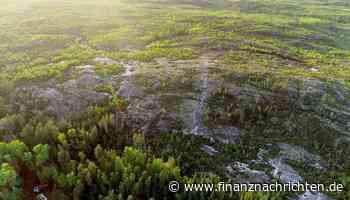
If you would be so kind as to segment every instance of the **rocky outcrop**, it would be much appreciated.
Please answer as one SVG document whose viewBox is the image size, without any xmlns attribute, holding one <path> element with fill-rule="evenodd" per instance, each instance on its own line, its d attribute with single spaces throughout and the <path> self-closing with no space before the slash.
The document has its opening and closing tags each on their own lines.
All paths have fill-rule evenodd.
<svg viewBox="0 0 350 200">
<path fill-rule="evenodd" d="M 75 78 L 66 80 L 62 82 L 51 80 L 46 83 L 21 86 L 16 89 L 11 98 L 13 99 L 15 109 L 21 112 L 30 111 L 38 111 L 43 112 L 50 116 L 56 117 L 60 119 L 76 117 L 87 109 L 88 106 L 101 104 L 107 101 L 111 98 L 110 94 L 102 92 L 95 91 L 96 87 L 105 83 L 95 72 L 95 67 L 91 65 L 87 65 L 83 66 L 77 66 L 72 68 L 71 73 L 74 73 Z M 67 76 L 71 76 L 74 74 L 70 74 Z"/>
<path fill-rule="evenodd" d="M 211 136 L 217 140 L 215 141 L 217 141 L 224 144 L 238 144 L 240 141 L 240 131 L 238 128 L 234 127 L 223 127 L 217 126 L 219 127 L 214 128 L 211 130 L 210 131 Z"/>
<path fill-rule="evenodd" d="M 346 89 L 344 85 L 338 82 L 332 84 L 328 84 L 317 80 L 304 80 L 298 90 L 296 85 L 292 86 L 292 83 L 288 89 L 288 90 L 295 95 L 298 99 L 298 104 L 300 109 L 307 112 L 314 113 L 320 120 L 323 125 L 328 127 L 344 135 L 350 136 L 349 122 L 350 120 L 350 91 Z"/>
<path fill-rule="evenodd" d="M 288 144 L 284 143 L 280 143 L 276 145 L 268 145 L 266 150 L 261 148 L 257 156 L 258 159 L 253 162 L 260 163 L 266 165 L 270 165 L 272 168 L 271 175 L 279 180 L 284 183 L 292 183 L 303 182 L 304 178 L 288 163 L 292 161 L 292 162 L 313 168 L 316 170 L 326 170 L 327 167 L 322 158 L 318 155 L 313 154 L 309 152 L 302 147 Z M 270 154 L 276 146 L 279 152 L 271 158 Z"/>
<path fill-rule="evenodd" d="M 109 65 L 120 64 L 120 62 L 114 60 L 106 57 L 97 57 L 94 59 L 94 63 L 95 62 L 102 64 Z"/>
<path fill-rule="evenodd" d="M 208 145 L 202 145 L 200 149 L 206 153 L 211 156 L 214 156 L 218 154 L 220 152 L 218 151 L 213 147 Z"/>
<path fill-rule="evenodd" d="M 305 145 L 289 145 L 288 136 L 299 135 L 308 135 L 307 122 L 312 119 L 312 128 L 318 131 L 326 130 L 337 141 L 350 142 L 350 93 L 342 83 L 327 84 L 319 80 L 303 80 L 289 79 L 285 88 L 275 90 L 267 87 L 265 77 L 252 77 L 248 74 L 234 73 L 220 65 L 216 59 L 217 55 L 209 53 L 196 59 L 183 61 L 172 61 L 162 58 L 150 63 L 130 62 L 120 62 L 104 57 L 96 57 L 93 62 L 104 65 L 123 65 L 124 73 L 111 77 L 103 78 L 99 77 L 94 65 L 75 66 L 66 72 L 64 81 L 51 80 L 46 83 L 20 86 L 12 94 L 14 108 L 20 113 L 32 109 L 52 115 L 58 118 L 74 117 L 85 111 L 88 106 L 102 103 L 108 101 L 111 97 L 108 93 L 95 91 L 96 87 L 105 84 L 112 84 L 115 88 L 116 94 L 125 99 L 128 104 L 127 111 L 134 129 L 143 133 L 160 132 L 184 133 L 209 138 L 211 142 L 216 142 L 220 144 L 239 144 L 242 140 L 243 135 L 248 134 L 253 138 L 254 134 L 271 133 L 270 137 L 276 136 L 271 145 L 260 144 L 265 150 L 260 151 L 256 160 L 242 162 L 234 161 L 225 167 L 226 174 L 234 180 L 240 182 L 267 182 L 275 178 L 284 183 L 293 182 L 303 182 L 306 178 L 301 176 L 298 170 L 289 163 L 293 162 L 305 165 L 316 170 L 327 170 L 328 166 L 320 156 L 309 152 Z M 199 148 L 212 158 L 223 152 L 219 148 L 204 144 Z M 316 199 L 328 199 L 322 194 L 305 193 L 299 196 L 299 200 Z M 270 146 L 278 149 L 278 155 L 267 156 L 270 152 Z M 260 164 L 266 166 L 266 170 L 254 169 L 253 164 Z M 217 115 L 217 121 L 210 118 L 213 113 Z M 257 127 L 261 128 L 254 132 L 249 130 Z M 10 128 L 0 124 L 0 128 Z M 334 143 L 330 139 L 324 142 Z M 250 79 L 256 79 L 253 84 Z M 220 121 L 221 117 L 228 119 Z M 212 99 L 217 105 L 213 105 Z M 331 134 L 329 130 L 335 130 Z"/>
<path fill-rule="evenodd" d="M 282 158 L 284 157 L 278 157 L 271 160 L 269 160 L 269 164 L 273 167 L 272 176 L 275 178 L 279 179 L 281 182 L 286 183 L 296 183 L 300 182 L 300 183 L 304 181 L 303 177 L 300 176 L 297 171 L 292 168 L 292 167 L 285 162 L 287 161 Z"/>
<path fill-rule="evenodd" d="M 280 154 L 282 159 L 287 160 L 294 161 L 300 163 L 304 163 L 308 165 L 317 169 L 323 170 L 327 167 L 320 156 L 310 153 L 303 148 L 299 146 L 292 145 L 283 143 L 277 144 L 280 149 Z"/>
<path fill-rule="evenodd" d="M 270 177 L 263 171 L 255 170 L 250 168 L 248 164 L 239 162 L 235 162 L 232 164 L 227 166 L 226 169 L 227 175 L 232 178 L 234 183 L 269 183 L 270 181 Z"/>
<path fill-rule="evenodd" d="M 313 193 L 309 191 L 304 193 L 300 195 L 298 195 L 298 197 L 294 199 L 297 200 L 331 200 L 333 199 L 324 194 L 317 192 L 318 193 Z"/>
</svg>

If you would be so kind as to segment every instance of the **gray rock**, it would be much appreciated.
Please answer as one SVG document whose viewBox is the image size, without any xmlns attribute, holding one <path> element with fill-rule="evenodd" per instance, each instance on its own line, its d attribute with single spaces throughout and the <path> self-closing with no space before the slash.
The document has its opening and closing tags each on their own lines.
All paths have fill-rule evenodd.
<svg viewBox="0 0 350 200">
<path fill-rule="evenodd" d="M 64 85 L 62 90 L 60 92 L 56 89 L 50 88 L 41 90 L 35 92 L 39 94 L 36 96 L 47 104 L 46 110 L 47 112 L 55 115 L 60 118 L 64 118 L 70 116 L 75 116 L 85 111 L 85 110 L 89 105 L 98 104 L 106 101 L 110 99 L 110 95 L 106 93 L 100 93 L 95 91 L 82 89 L 76 86 L 71 85 L 72 87 Z"/>
<path fill-rule="evenodd" d="M 304 163 L 312 167 L 314 167 L 318 169 L 325 169 L 326 167 L 326 165 L 322 160 L 320 156 L 310 153 L 303 148 L 298 146 L 291 145 L 283 143 L 281 143 L 277 146 L 281 149 L 280 154 L 285 160 L 290 160 Z"/>
<path fill-rule="evenodd" d="M 329 127 L 343 134 L 350 136 L 350 130 L 348 126 L 348 124 L 350 121 L 350 112 L 344 109 L 334 108 L 327 105 L 323 105 L 322 107 L 318 109 L 319 117 L 325 126 Z"/>
<path fill-rule="evenodd" d="M 255 170 L 249 168 L 248 164 L 239 162 L 234 162 L 233 164 L 226 167 L 226 170 L 228 174 L 228 176 L 232 178 L 235 182 L 240 183 L 267 183 L 270 181 L 270 177 L 264 172 L 263 171 Z"/>
<path fill-rule="evenodd" d="M 294 170 L 290 165 L 286 164 L 285 160 L 282 159 L 284 158 L 278 157 L 269 161 L 270 165 L 274 168 L 272 172 L 272 176 L 279 179 L 281 182 L 286 183 L 295 183 L 302 182 L 304 181 L 303 177 L 300 176 L 297 171 Z"/>
<path fill-rule="evenodd" d="M 331 200 L 333 199 L 329 197 L 324 194 L 317 192 L 319 193 L 313 193 L 309 191 L 306 192 L 298 196 L 295 200 Z"/>
<path fill-rule="evenodd" d="M 118 95 L 127 99 L 127 100 L 131 100 L 129 99 L 134 98 L 142 96 L 142 90 L 134 85 L 128 81 L 123 81 L 123 82 L 117 93 Z"/>
<path fill-rule="evenodd" d="M 194 123 L 193 120 L 193 113 L 195 109 L 197 101 L 192 99 L 184 99 L 180 105 L 179 106 L 179 114 L 178 112 L 179 117 L 184 124 L 185 128 L 189 130 L 188 132 L 190 132 L 191 128 L 192 128 Z"/>
<path fill-rule="evenodd" d="M 94 66 L 90 65 L 86 65 L 84 66 L 77 66 L 72 68 L 69 73 L 77 72 L 76 79 L 67 80 L 62 83 L 52 80 L 46 82 L 41 84 L 40 87 L 36 85 L 22 86 L 17 88 L 12 97 L 16 103 L 20 107 L 22 111 L 34 110 L 47 113 L 49 115 L 54 116 L 60 119 L 69 118 L 77 116 L 86 110 L 91 105 L 100 104 L 107 101 L 112 97 L 109 94 L 101 92 L 97 92 L 93 89 L 104 82 L 95 73 Z"/>
<path fill-rule="evenodd" d="M 158 80 L 154 80 L 152 85 L 152 89 L 155 90 L 157 90 L 161 88 L 161 82 Z"/>
<path fill-rule="evenodd" d="M 342 83 L 338 82 L 331 84 L 327 84 L 318 80 L 304 80 L 301 89 L 299 93 L 298 102 L 299 107 L 303 110 L 309 112 L 314 112 L 318 118 L 320 118 L 322 125 L 332 129 L 342 134 L 350 135 L 349 129 L 348 131 L 347 124 L 350 120 L 350 92 Z M 297 91 L 297 89 L 292 89 L 297 87 L 295 85 L 288 88 L 291 91 Z M 329 102 L 328 97 L 332 100 Z"/>
<path fill-rule="evenodd" d="M 319 104 L 321 99 L 326 93 L 326 89 L 325 84 L 317 80 L 308 80 L 304 82 L 304 87 L 301 91 L 299 99 L 299 104 L 302 109 L 306 111 L 316 109 Z"/>
<path fill-rule="evenodd" d="M 331 85 L 330 84 L 330 88 L 333 93 L 334 93 L 335 97 L 335 98 L 338 102 L 342 102 L 346 104 L 348 107 L 349 108 L 350 103 L 349 98 L 350 100 L 350 90 L 348 88 L 344 87 L 344 83 L 338 81 Z"/>
<path fill-rule="evenodd" d="M 171 133 L 172 130 L 171 129 L 169 126 L 169 122 L 168 124 L 167 120 L 162 119 L 161 121 L 160 119 L 157 125 L 157 127 L 160 132 L 167 133 Z"/>
<path fill-rule="evenodd" d="M 240 131 L 238 128 L 234 127 L 219 127 L 212 130 L 212 137 L 224 144 L 238 144 L 240 140 Z"/>
<path fill-rule="evenodd" d="M 84 65 L 80 66 L 76 66 L 72 68 L 74 69 L 81 73 L 90 73 L 94 74 L 95 72 L 95 66 L 91 65 Z"/>
<path fill-rule="evenodd" d="M 55 116 L 63 117 L 68 113 L 70 112 L 69 108 L 68 108 L 64 105 L 64 101 L 66 100 L 61 92 L 60 92 L 55 88 L 44 88 L 46 89 L 42 89 L 34 90 L 33 93 L 36 97 L 42 101 L 46 102 L 47 108 L 46 106 L 46 111 L 49 113 L 57 115 Z"/>
<path fill-rule="evenodd" d="M 80 87 L 86 87 L 84 88 L 91 87 L 89 88 L 93 89 L 93 87 L 98 85 L 98 84 L 102 83 L 102 80 L 97 76 L 93 74 L 90 74 L 86 73 L 82 75 L 77 78 L 77 83 L 79 86 Z"/>
<path fill-rule="evenodd" d="M 102 83 L 102 79 L 98 76 L 96 75 L 95 70 L 95 66 L 90 65 L 87 65 L 83 66 L 78 66 L 74 68 L 77 70 L 78 70 L 79 75 L 76 80 L 76 84 L 77 83 L 79 87 L 92 87 Z"/>
<path fill-rule="evenodd" d="M 220 152 L 218 151 L 213 147 L 208 145 L 202 145 L 200 149 L 206 153 L 211 156 L 212 156 L 216 155 Z"/>
<path fill-rule="evenodd" d="M 120 64 L 119 62 L 109 58 L 105 57 L 97 57 L 93 60 L 96 62 L 101 64 L 112 65 L 116 64 Z"/>
<path fill-rule="evenodd" d="M 195 135 L 206 135 L 207 133 L 207 128 L 205 127 L 203 122 L 204 110 L 210 91 L 208 90 L 210 89 L 209 84 L 209 74 L 208 69 L 209 63 L 205 58 L 201 64 L 200 71 L 200 80 L 198 88 L 201 91 L 198 97 L 198 99 L 197 103 L 193 112 L 193 122 L 192 129 L 191 133 Z"/>
<path fill-rule="evenodd" d="M 322 160 L 320 156 L 312 154 L 301 147 L 283 143 L 276 144 L 280 150 L 279 154 L 275 158 L 271 159 L 269 158 L 270 150 L 266 149 L 260 149 L 257 156 L 259 158 L 253 162 L 264 164 L 268 164 L 273 168 L 271 172 L 272 176 L 279 179 L 282 183 L 291 183 L 304 182 L 304 177 L 300 176 L 298 172 L 289 165 L 288 162 L 289 161 L 301 162 L 311 167 L 321 170 L 326 170 L 326 164 Z M 268 145 L 271 147 L 273 145 Z"/>
<path fill-rule="evenodd" d="M 144 131 L 150 131 L 150 129 L 156 129 L 158 124 L 161 119 L 162 114 L 161 110 L 162 110 L 159 104 L 159 101 L 157 96 L 153 95 L 148 95 L 138 98 L 131 98 L 129 102 L 129 103 L 128 109 L 127 107 L 128 113 L 131 117 L 133 121 L 133 126 L 140 129 Z M 166 124 L 162 124 L 162 126 L 166 126 Z M 162 127 L 165 128 L 166 130 L 166 127 Z"/>
<path fill-rule="evenodd" d="M 138 86 L 133 83 L 133 78 L 132 76 L 135 72 L 136 65 L 134 64 L 123 64 L 125 71 L 122 75 L 123 79 L 124 78 L 119 89 L 117 93 L 121 96 L 127 99 L 127 100 L 131 100 L 131 98 L 135 98 L 136 97 L 138 98 L 142 96 L 142 92 L 141 88 L 143 87 Z"/>
</svg>

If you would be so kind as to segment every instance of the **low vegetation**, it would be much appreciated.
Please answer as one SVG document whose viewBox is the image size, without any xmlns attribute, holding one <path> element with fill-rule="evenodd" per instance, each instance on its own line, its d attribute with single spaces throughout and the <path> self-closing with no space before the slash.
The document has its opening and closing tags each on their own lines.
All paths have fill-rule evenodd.
<svg viewBox="0 0 350 200">
<path fill-rule="evenodd" d="M 42 190 L 50 199 L 97 199 L 102 200 L 131 199 L 212 199 L 261 200 L 286 199 L 289 193 L 189 193 L 184 192 L 172 193 L 168 190 L 168 183 L 174 179 L 182 183 L 213 183 L 227 179 L 221 167 L 235 160 L 246 161 L 254 159 L 263 144 L 288 140 L 323 154 L 331 170 L 326 173 L 312 171 L 299 163 L 292 165 L 302 171 L 305 178 L 312 181 L 315 176 L 328 183 L 336 180 L 344 184 L 346 192 L 329 195 L 337 199 L 350 199 L 350 164 L 347 158 L 349 147 L 346 143 L 335 146 L 324 141 L 334 140 L 335 134 L 330 130 L 316 126 L 321 123 L 318 118 L 294 109 L 293 102 L 286 101 L 282 98 L 275 102 L 246 104 L 223 90 L 212 94 L 207 102 L 205 121 L 207 126 L 218 125 L 239 127 L 245 133 L 240 144 L 216 144 L 207 138 L 190 135 L 169 133 L 154 133 L 145 135 L 134 131 L 127 121 L 127 100 L 116 95 L 116 87 L 111 84 L 99 85 L 91 90 L 111 94 L 110 101 L 102 105 L 92 105 L 79 118 L 62 120 L 45 114 L 38 109 L 40 102 L 32 102 L 30 97 L 23 97 L 28 104 L 33 103 L 33 110 L 23 112 L 20 106 L 11 101 L 15 89 L 24 85 L 58 83 L 76 77 L 66 77 L 67 72 L 77 66 L 93 65 L 97 76 L 104 80 L 122 73 L 124 69 L 121 63 L 133 61 L 155 65 L 156 58 L 166 58 L 171 61 L 193 60 L 208 52 L 216 52 L 220 69 L 228 69 L 230 73 L 225 74 L 226 79 L 240 78 L 231 81 L 238 86 L 249 86 L 265 91 L 286 94 L 289 80 L 319 80 L 331 84 L 338 83 L 350 89 L 350 4 L 345 0 L 330 0 L 326 1 L 300 0 L 219 0 L 215 1 L 195 0 L 46 0 L 0 0 L 0 115 L 0 199 L 12 200 L 27 199 L 33 196 L 32 185 L 46 185 Z M 204 144 L 210 144 L 219 150 L 220 154 L 214 157 L 204 154 L 200 147 Z M 290 121 L 298 123 L 302 129 L 298 135 L 280 125 Z M 98 57 L 107 57 L 115 60 L 120 64 L 103 64 L 93 61 Z M 333 96 L 329 96 L 328 102 L 335 104 L 340 102 Z M 162 87 L 171 81 L 167 79 L 160 83 Z M 316 133 L 310 129 L 321 129 Z"/>
</svg>

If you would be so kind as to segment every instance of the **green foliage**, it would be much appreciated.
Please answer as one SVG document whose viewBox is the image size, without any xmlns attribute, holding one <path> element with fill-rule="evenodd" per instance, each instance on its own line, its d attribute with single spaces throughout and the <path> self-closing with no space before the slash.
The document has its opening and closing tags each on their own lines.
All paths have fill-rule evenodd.
<svg viewBox="0 0 350 200">
<path fill-rule="evenodd" d="M 15 170 L 12 166 L 7 163 L 2 163 L 0 167 L 0 199 L 13 200 L 21 199 L 20 198 L 20 190 L 19 185 L 18 176 Z"/>
<path fill-rule="evenodd" d="M 107 53 L 108 56 L 117 59 L 136 60 L 140 61 L 149 62 L 155 59 L 155 58 L 159 58 L 164 57 L 175 60 L 182 60 L 191 59 L 195 57 L 195 53 L 193 49 L 189 48 L 179 48 L 163 47 L 158 45 L 154 45 L 147 48 L 143 50 L 139 50 L 130 52 Z"/>
<path fill-rule="evenodd" d="M 71 61 L 70 62 L 60 63 L 52 65 L 36 66 L 34 66 L 30 68 L 25 68 L 21 71 L 12 77 L 17 81 L 23 82 L 27 81 L 31 81 L 46 80 L 53 77 L 57 77 L 62 75 L 62 72 L 72 65 L 73 65 L 77 62 Z"/>
<path fill-rule="evenodd" d="M 344 187 L 344 192 L 343 190 L 342 194 L 337 194 L 337 195 L 341 196 L 337 198 L 342 198 L 346 199 L 350 198 L 350 189 L 349 191 L 350 185 L 350 172 L 349 167 L 342 173 L 340 173 L 338 174 L 336 172 L 330 175 L 336 176 L 336 180 L 337 182 L 342 184 Z M 337 177 L 336 174 L 338 175 Z M 332 195 L 334 195 L 333 193 Z"/>
<path fill-rule="evenodd" d="M 133 135 L 133 143 L 137 149 L 141 149 L 141 150 L 145 148 L 145 136 L 142 134 L 136 133 L 134 134 Z"/>
<path fill-rule="evenodd" d="M 112 75 L 116 75 L 120 73 L 121 71 L 122 73 L 122 69 L 123 69 L 121 65 L 114 64 L 112 65 L 103 65 L 97 66 L 95 70 L 97 74 L 101 77 L 107 77 Z"/>
<path fill-rule="evenodd" d="M 41 166 L 46 163 L 49 159 L 49 146 L 47 144 L 43 145 L 41 144 L 36 145 L 33 149 L 33 150 L 35 157 L 35 161 L 37 166 Z"/>
<path fill-rule="evenodd" d="M 22 142 L 18 140 L 14 140 L 8 143 L 0 142 L 0 164 L 1 162 L 0 171 L 0 199 L 16 200 L 21 198 L 20 178 L 18 173 L 23 163 L 29 163 L 31 158 L 29 154 L 29 150 L 26 145 Z"/>
<path fill-rule="evenodd" d="M 19 114 L 15 114 L 11 115 L 7 115 L 4 117 L 0 119 L 0 126 L 3 127 L 0 133 L 1 134 L 10 134 L 14 132 L 18 131 L 18 127 L 22 127 L 25 123 L 25 119 L 24 119 L 23 115 Z"/>
<path fill-rule="evenodd" d="M 181 60 L 192 59 L 209 51 L 220 52 L 218 70 L 227 69 L 231 72 L 226 77 L 240 76 L 236 86 L 247 86 L 266 91 L 280 91 L 287 87 L 289 78 L 312 78 L 343 82 L 350 88 L 349 48 L 350 43 L 348 2 L 335 0 L 326 2 L 288 0 L 278 1 L 263 0 L 213 1 L 184 0 L 178 1 L 108 0 L 104 1 L 33 1 L 3 0 L 0 10 L 0 115 L 1 137 L 10 136 L 11 143 L 0 142 L 0 199 L 15 199 L 20 197 L 18 172 L 24 167 L 31 169 L 40 180 L 55 185 L 67 195 L 66 199 L 162 199 L 166 196 L 170 199 L 281 199 L 280 194 L 247 193 L 237 194 L 209 194 L 169 193 L 167 183 L 172 179 L 182 183 L 217 182 L 223 176 L 221 167 L 234 160 L 252 160 L 263 141 L 275 143 L 281 140 L 299 141 L 323 152 L 325 156 L 336 157 L 336 167 L 345 162 L 346 151 L 334 149 L 327 144 L 319 145 L 321 140 L 329 140 L 333 132 L 313 126 L 318 119 L 310 118 L 305 115 L 290 115 L 289 102 L 274 104 L 256 102 L 249 105 L 224 92 L 212 95 L 214 99 L 209 99 L 205 121 L 209 127 L 214 124 L 236 126 L 244 130 L 240 145 L 218 145 L 205 138 L 184 135 L 166 134 L 145 135 L 135 134 L 123 121 L 128 103 L 116 95 L 116 89 L 112 84 L 100 85 L 94 90 L 111 94 L 113 100 L 106 105 L 93 106 L 79 118 L 61 124 L 56 120 L 26 110 L 22 114 L 21 102 L 13 104 L 9 100 L 16 87 L 37 82 L 46 86 L 53 82 L 75 78 L 67 75 L 74 66 L 94 64 L 96 73 L 104 80 L 121 73 L 122 68 L 119 64 L 101 65 L 92 60 L 100 55 L 120 60 L 134 60 L 153 63 L 154 59 L 164 57 L 170 60 Z M 312 133 L 301 135 L 284 127 L 288 121 L 297 121 L 303 128 L 319 130 L 317 134 Z M 213 158 L 203 153 L 200 149 L 202 144 L 210 144 L 222 152 Z M 349 173 L 337 170 L 333 175 L 323 175 L 328 179 L 335 176 L 349 188 Z M 23 99 L 26 107 L 41 109 L 41 104 L 25 94 L 17 99 Z M 200 172 L 215 171 L 221 177 L 198 174 Z M 348 192 L 335 195 L 341 199 L 350 198 Z M 162 85 L 169 84 L 169 79 L 162 81 Z M 328 102 L 337 100 L 325 97 Z"/>
<path fill-rule="evenodd" d="M 3 187 L 8 185 L 11 186 L 15 184 L 16 182 L 17 175 L 15 169 L 12 167 L 7 163 L 2 163 L 0 170 L 0 187 Z"/>
<path fill-rule="evenodd" d="M 131 195 L 141 198 L 152 197 L 159 197 L 167 195 L 167 187 L 163 191 L 158 189 L 160 183 L 167 185 L 168 181 L 181 178 L 179 168 L 176 167 L 174 161 L 172 160 L 165 162 L 159 159 L 146 158 L 145 154 L 137 150 L 130 147 L 125 148 L 124 152 L 120 157 L 113 153 L 110 153 L 99 146 L 95 147 L 95 156 L 99 156 L 103 155 L 103 157 L 98 157 L 99 162 L 87 161 L 86 163 L 82 163 L 78 169 L 78 177 L 84 181 L 80 183 L 79 187 L 90 187 L 92 183 L 97 182 L 99 189 L 99 193 L 96 193 L 90 189 L 88 193 L 82 193 L 78 192 L 78 186 L 75 187 L 76 195 L 79 195 L 79 198 L 90 198 L 93 196 L 105 196 L 106 199 L 116 195 L 126 198 Z M 112 195 L 111 191 L 114 191 Z"/>
<path fill-rule="evenodd" d="M 0 142 L 0 161 L 1 163 L 6 162 L 12 163 L 18 160 L 22 160 L 25 158 L 25 154 L 28 150 L 27 146 L 22 142 L 18 140 L 14 140 L 9 143 Z"/>
</svg>

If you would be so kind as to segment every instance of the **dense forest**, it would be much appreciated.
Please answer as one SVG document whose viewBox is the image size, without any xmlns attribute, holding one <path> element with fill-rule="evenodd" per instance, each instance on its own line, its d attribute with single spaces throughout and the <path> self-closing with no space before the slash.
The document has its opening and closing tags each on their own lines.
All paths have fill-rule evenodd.
<svg viewBox="0 0 350 200">
<path fill-rule="evenodd" d="M 136 200 L 149 199 L 276 200 L 350 200 L 350 3 L 346 0 L 25 0 L 0 0 L 0 200 Z M 215 191 L 185 192 L 184 184 L 221 183 L 285 183 L 304 182 L 329 184 L 336 183 L 344 185 L 343 192 L 322 191 L 278 192 Z M 172 192 L 168 184 L 176 180 L 180 187 L 178 192 Z"/>
</svg>

